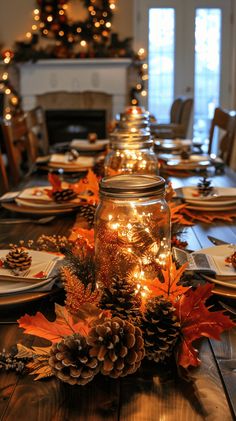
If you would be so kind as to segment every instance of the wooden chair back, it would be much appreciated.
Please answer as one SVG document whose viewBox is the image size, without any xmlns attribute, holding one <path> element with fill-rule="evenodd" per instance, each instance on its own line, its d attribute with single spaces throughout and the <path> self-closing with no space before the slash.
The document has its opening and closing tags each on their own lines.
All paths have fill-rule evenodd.
<svg viewBox="0 0 236 421">
<path fill-rule="evenodd" d="M 20 115 L 12 116 L 11 120 L 2 122 L 2 128 L 4 140 L 6 148 L 9 170 L 10 171 L 13 184 L 17 184 L 20 180 L 23 174 L 28 170 L 30 166 L 34 161 L 36 155 L 35 146 L 30 140 L 29 135 L 28 129 L 26 121 L 25 114 L 21 113 Z"/>
<path fill-rule="evenodd" d="M 9 183 L 6 169 L 3 154 L 2 156 L 1 148 L 0 150 L 0 177 L 1 175 L 0 190 L 1 194 L 7 192 L 9 189 Z"/>
<path fill-rule="evenodd" d="M 228 165 L 230 164 L 231 156 L 233 148 L 234 140 L 236 133 L 236 112 L 230 112 L 222 109 L 218 106 L 215 110 L 213 118 L 211 124 L 209 136 L 209 141 L 208 154 L 212 153 L 212 149 L 214 136 L 216 128 L 217 128 L 224 132 L 223 136 L 219 139 L 218 148 L 218 156 Z"/>
<path fill-rule="evenodd" d="M 47 129 L 45 115 L 43 108 L 40 105 L 31 110 L 26 113 L 26 119 L 29 132 L 30 144 L 37 145 L 34 152 L 38 154 L 33 158 L 33 163 L 38 155 L 47 155 L 49 152 L 49 146 Z"/>
<path fill-rule="evenodd" d="M 181 125 L 182 131 L 181 136 L 182 138 L 186 138 L 191 119 L 191 117 L 193 109 L 193 99 L 191 98 L 185 98 L 187 99 L 183 99 L 180 115 L 179 124 Z"/>
<path fill-rule="evenodd" d="M 173 101 L 170 111 L 170 123 L 173 123 L 178 124 L 180 121 L 181 112 L 183 103 L 183 98 L 179 97 Z"/>
</svg>

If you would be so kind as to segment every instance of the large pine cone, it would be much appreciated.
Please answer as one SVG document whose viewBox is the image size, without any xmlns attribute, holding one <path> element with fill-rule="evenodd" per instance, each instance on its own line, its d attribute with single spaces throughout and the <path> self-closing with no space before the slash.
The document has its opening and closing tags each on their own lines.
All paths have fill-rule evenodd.
<svg viewBox="0 0 236 421">
<path fill-rule="evenodd" d="M 131 318 L 135 320 L 140 314 L 141 299 L 140 294 L 137 293 L 135 285 L 124 278 L 120 278 L 119 276 L 114 276 L 109 287 L 105 287 L 103 290 L 100 302 L 100 307 L 103 309 L 107 309 L 111 311 L 113 316 L 117 316 L 123 319 Z"/>
<path fill-rule="evenodd" d="M 7 267 L 12 270 L 18 272 L 22 272 L 28 270 L 31 265 L 32 258 L 28 253 L 28 252 L 21 248 L 15 247 L 6 255 L 5 262 L 6 267 Z"/>
<path fill-rule="evenodd" d="M 102 323 L 95 325 L 90 331 L 87 338 L 87 343 L 91 346 L 90 353 L 91 357 L 95 357 L 102 363 L 101 370 L 102 374 L 115 378 L 122 377 L 135 372 L 139 368 L 145 353 L 144 347 L 144 343 L 141 330 L 130 323 L 118 317 L 115 317 L 111 319 L 107 319 Z"/>
<path fill-rule="evenodd" d="M 62 381 L 70 384 L 71 385 L 84 385 L 91 381 L 99 371 L 99 364 L 97 358 L 89 355 L 89 348 L 85 338 L 79 334 L 75 334 L 65 338 L 61 341 L 52 345 L 50 352 L 49 365 L 50 365 L 55 376 L 59 378 Z"/>
<path fill-rule="evenodd" d="M 77 196 L 77 195 L 72 189 L 66 188 L 68 189 L 57 190 L 59 191 L 54 191 L 52 194 L 52 199 L 57 202 L 65 202 L 70 201 L 76 198 Z"/>
<path fill-rule="evenodd" d="M 175 314 L 175 309 L 171 302 L 162 297 L 155 297 L 148 302 L 142 320 L 142 328 L 146 354 L 147 358 L 156 362 L 162 361 L 171 355 L 175 344 L 180 333 L 180 325 Z"/>
</svg>

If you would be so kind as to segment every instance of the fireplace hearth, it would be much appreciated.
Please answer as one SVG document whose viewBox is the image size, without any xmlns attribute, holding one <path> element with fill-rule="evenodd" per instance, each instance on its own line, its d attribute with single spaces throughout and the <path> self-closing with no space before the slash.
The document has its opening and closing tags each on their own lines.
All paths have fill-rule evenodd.
<svg viewBox="0 0 236 421">
<path fill-rule="evenodd" d="M 68 110 L 58 110 L 45 110 L 48 133 L 49 140 L 50 144 L 60 143 L 64 142 L 68 142 L 74 139 L 86 139 L 89 133 L 96 133 L 99 139 L 104 139 L 107 137 L 106 128 L 106 110 L 76 110 L 72 109 Z"/>
</svg>

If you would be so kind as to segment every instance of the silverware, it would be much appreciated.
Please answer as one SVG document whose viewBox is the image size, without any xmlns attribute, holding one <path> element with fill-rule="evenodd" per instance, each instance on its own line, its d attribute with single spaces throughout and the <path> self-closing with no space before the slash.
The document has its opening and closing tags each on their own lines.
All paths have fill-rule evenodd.
<svg viewBox="0 0 236 421">
<path fill-rule="evenodd" d="M 51 217 L 46 217 L 38 219 L 4 219 L 0 219 L 0 224 L 21 224 L 26 223 L 43 224 L 41 225 L 46 224 L 50 222 L 54 219 L 55 219 L 55 216 L 49 216 Z"/>
<path fill-rule="evenodd" d="M 208 239 L 215 245 L 232 244 L 230 243 L 225 241 L 212 236 L 207 236 Z"/>
</svg>

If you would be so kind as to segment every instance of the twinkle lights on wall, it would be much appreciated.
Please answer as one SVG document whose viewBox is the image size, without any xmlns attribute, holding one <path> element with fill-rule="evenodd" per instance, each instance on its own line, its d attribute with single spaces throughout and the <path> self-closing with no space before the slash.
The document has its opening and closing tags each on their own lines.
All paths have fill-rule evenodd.
<svg viewBox="0 0 236 421">
<path fill-rule="evenodd" d="M 145 62 L 146 56 L 146 52 L 144 48 L 140 48 L 137 53 L 133 64 L 135 68 L 137 75 L 136 85 L 130 89 L 130 103 L 133 105 L 138 105 L 144 101 L 141 100 L 148 96 L 147 95 L 148 68 L 148 64 Z"/>
<path fill-rule="evenodd" d="M 12 85 L 10 81 L 9 74 L 9 66 L 13 57 L 13 52 L 10 50 L 4 50 L 2 54 L 3 61 L 5 65 L 2 73 L 0 77 L 0 93 L 2 97 L 3 105 L 3 115 L 1 115 L 1 118 L 9 122 L 14 114 L 15 115 L 20 109 L 20 99 L 16 91 Z"/>
</svg>

